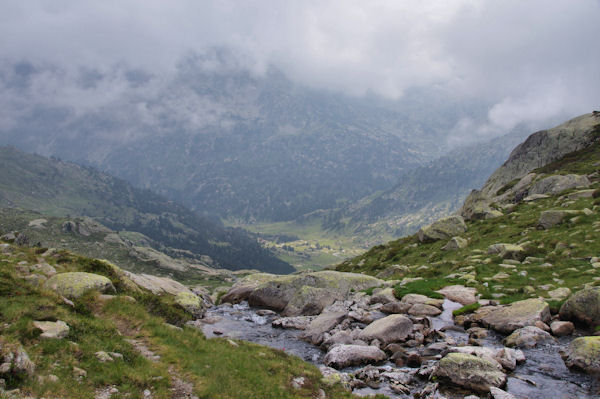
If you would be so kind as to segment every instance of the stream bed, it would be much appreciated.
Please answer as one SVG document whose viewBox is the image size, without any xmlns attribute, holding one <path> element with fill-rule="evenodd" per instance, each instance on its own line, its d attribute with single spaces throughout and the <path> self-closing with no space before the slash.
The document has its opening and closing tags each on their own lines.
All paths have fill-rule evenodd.
<svg viewBox="0 0 600 399">
<path fill-rule="evenodd" d="M 570 371 L 560 357 L 559 350 L 566 347 L 577 335 L 564 337 L 553 344 L 540 346 L 532 349 L 522 349 L 527 360 L 509 374 L 505 390 L 518 398 L 569 399 L 573 398 L 590 399 L 600 397 L 600 381 L 595 377 L 582 373 Z M 248 341 L 278 349 L 299 357 L 318 366 L 323 365 L 322 361 L 325 354 L 321 349 L 301 339 L 302 330 L 275 328 L 270 323 L 281 316 L 249 307 L 246 301 L 236 305 L 224 304 L 210 308 L 204 318 L 209 323 L 203 323 L 202 329 L 207 338 L 226 337 Z M 455 340 L 458 345 L 466 345 L 468 341 L 467 333 L 458 329 L 448 327 L 454 326 L 452 311 L 462 305 L 445 299 L 442 315 L 430 318 L 432 327 L 437 330 L 446 330 L 445 334 Z M 354 388 L 353 393 L 360 395 L 382 394 L 392 398 L 410 398 L 427 384 L 427 379 L 420 381 L 415 377 L 411 386 L 411 392 L 406 394 L 393 392 L 388 384 L 383 383 L 373 387 Z M 481 340 L 484 347 L 501 348 L 503 336 L 490 331 L 488 337 Z M 447 398 L 463 398 L 473 393 L 449 387 L 441 387 L 440 392 Z M 383 372 L 399 371 L 414 374 L 417 369 L 405 367 L 398 367 L 390 361 L 376 367 Z M 354 367 L 338 371 L 353 373 L 363 367 Z"/>
</svg>

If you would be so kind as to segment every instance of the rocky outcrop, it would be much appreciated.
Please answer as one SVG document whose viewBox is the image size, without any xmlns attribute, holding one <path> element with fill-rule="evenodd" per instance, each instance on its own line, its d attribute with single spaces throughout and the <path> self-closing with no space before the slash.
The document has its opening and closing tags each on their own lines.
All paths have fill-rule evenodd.
<svg viewBox="0 0 600 399">
<path fill-rule="evenodd" d="M 502 216 L 502 212 L 495 210 L 490 207 L 491 200 L 479 190 L 472 190 L 468 197 L 466 199 L 460 212 L 461 216 L 466 220 L 475 220 L 490 219 L 495 217 Z"/>
<path fill-rule="evenodd" d="M 45 287 L 54 291 L 65 297 L 72 299 L 78 298 L 88 291 L 93 290 L 103 293 L 116 291 L 111 281 L 107 278 L 103 276 L 95 274 L 82 272 L 69 272 L 57 274 L 46 281 Z"/>
<path fill-rule="evenodd" d="M 353 292 L 382 285 L 383 281 L 373 277 L 354 273 L 345 273 L 333 271 L 321 271 L 281 276 L 268 274 L 250 275 L 234 285 L 230 291 L 221 300 L 235 302 L 247 299 L 250 305 L 280 311 L 284 316 L 311 315 L 319 314 L 324 308 L 332 304 L 337 300 L 344 300 Z"/>
<path fill-rule="evenodd" d="M 587 176 L 579 175 L 569 174 L 567 175 L 553 175 L 535 181 L 529 189 L 529 195 L 543 194 L 552 195 L 556 195 L 566 190 L 579 187 L 580 188 L 587 188 L 591 183 Z"/>
<path fill-rule="evenodd" d="M 561 355 L 567 367 L 579 369 L 589 373 L 600 374 L 600 336 L 595 336 L 591 337 L 580 337 L 573 340 L 565 351 Z"/>
<path fill-rule="evenodd" d="M 444 380 L 448 380 L 454 384 L 465 388 L 484 393 L 489 392 L 491 387 L 502 387 L 506 382 L 507 377 L 501 370 L 500 364 L 491 360 L 464 353 L 450 353 L 442 359 L 433 375 Z"/>
<path fill-rule="evenodd" d="M 560 309 L 559 315 L 562 320 L 568 320 L 593 326 L 600 325 L 600 287 L 593 287 L 580 290 L 567 299 Z"/>
<path fill-rule="evenodd" d="M 495 330 L 502 333 L 509 334 L 518 329 L 527 326 L 534 326 L 536 322 L 541 321 L 548 324 L 550 320 L 550 313 L 549 306 L 546 302 L 539 299 L 528 299 L 526 300 L 514 302 L 510 305 L 492 310 L 482 317 L 481 321 Z"/>
<path fill-rule="evenodd" d="M 339 345 L 333 347 L 325 356 L 323 361 L 326 365 L 337 369 L 364 364 L 374 364 L 384 361 L 387 357 L 383 351 L 376 347 L 372 346 L 350 345 Z"/>
<path fill-rule="evenodd" d="M 421 242 L 432 242 L 440 240 L 446 240 L 462 234 L 467 231 L 467 226 L 463 218 L 457 215 L 450 216 L 440 219 L 430 225 L 421 228 L 417 233 L 418 237 Z"/>
<path fill-rule="evenodd" d="M 443 247 L 441 249 L 445 251 L 451 251 L 460 249 L 464 248 L 468 245 L 468 241 L 465 239 L 457 236 L 450 239 L 447 244 Z"/>
<path fill-rule="evenodd" d="M 524 142 L 515 148 L 507 160 L 500 168 L 496 170 L 484 185 L 481 194 L 491 198 L 495 197 L 498 190 L 510 182 L 525 175 L 531 171 L 563 157 L 567 154 L 584 148 L 597 139 L 594 127 L 600 123 L 600 117 L 591 113 L 580 116 L 552 129 L 537 132 L 533 134 Z"/>
<path fill-rule="evenodd" d="M 549 229 L 559 224 L 563 223 L 564 220 L 571 218 L 579 214 L 579 211 L 571 210 L 548 210 L 541 212 L 539 222 L 538 220 L 538 225 L 544 229 Z"/>
</svg>

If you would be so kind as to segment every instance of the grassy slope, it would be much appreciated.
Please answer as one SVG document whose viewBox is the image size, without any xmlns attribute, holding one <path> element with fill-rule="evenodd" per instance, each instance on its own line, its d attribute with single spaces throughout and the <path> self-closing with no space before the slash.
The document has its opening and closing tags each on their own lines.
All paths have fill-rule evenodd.
<svg viewBox="0 0 600 399">
<path fill-rule="evenodd" d="M 135 188 L 123 181 L 90 168 L 24 153 L 10 147 L 0 147 L 0 201 L 0 205 L 34 210 L 52 216 L 88 216 L 115 230 L 129 230 L 144 234 L 152 239 L 154 247 L 169 254 L 172 249 L 187 250 L 197 257 L 208 255 L 225 268 L 234 269 L 256 268 L 261 270 L 285 273 L 293 271 L 290 265 L 283 262 L 261 247 L 243 230 L 225 228 L 216 222 L 203 217 L 182 206 L 149 191 Z"/>
<path fill-rule="evenodd" d="M 593 198 L 581 198 L 574 201 L 557 196 L 528 203 L 519 203 L 513 210 L 498 218 L 468 223 L 469 230 L 462 236 L 470 241 L 466 248 L 454 251 L 440 250 L 447 242 L 420 243 L 415 235 L 406 237 L 373 248 L 366 253 L 337 266 L 337 270 L 361 272 L 374 275 L 393 265 L 407 265 L 407 270 L 396 273 L 395 278 L 420 277 L 427 281 L 412 282 L 396 290 L 400 294 L 413 290 L 428 293 L 454 282 L 460 282 L 475 286 L 484 297 L 500 297 L 506 302 L 530 297 L 547 296 L 549 290 L 559 287 L 580 288 L 585 284 L 600 285 L 600 269 L 592 268 L 589 258 L 600 255 L 600 200 Z M 570 155 L 537 171 L 551 174 L 577 173 L 586 174 L 599 170 L 600 143 L 587 149 Z M 539 257 L 545 260 L 519 265 L 514 270 L 500 265 L 505 263 L 499 256 L 487 256 L 487 248 L 494 243 L 521 243 L 526 250 L 522 257 L 528 256 Z M 551 209 L 580 210 L 585 208 L 593 210 L 593 214 L 579 216 L 575 222 L 567 222 L 547 230 L 538 229 L 537 224 L 542 211 Z M 507 279 L 492 278 L 501 271 L 510 275 Z M 552 263 L 552 267 L 541 266 L 546 262 Z M 592 187 L 598 188 L 600 184 L 595 182 Z"/>
<path fill-rule="evenodd" d="M 57 398 L 93 398 L 96 390 L 115 385 L 119 392 L 113 398 L 141 398 L 145 389 L 151 390 L 156 398 L 171 398 L 172 374 L 193 384 L 195 393 L 202 398 L 277 398 L 314 397 L 321 388 L 327 391 L 329 398 L 351 397 L 339 387 L 326 387 L 321 383 L 319 371 L 313 366 L 283 352 L 239 341 L 236 347 L 224 339 L 205 339 L 199 331 L 185 326 L 181 332 L 166 325 L 164 320 L 181 325 L 189 318 L 166 298 L 129 291 L 114 273 L 99 262 L 65 252 L 41 259 L 41 250 L 11 247 L 11 253 L 0 253 L 0 316 L 3 323 L 0 329 L 0 340 L 5 345 L 22 345 L 37 366 L 35 378 L 8 378 L 7 389 L 17 388 L 36 397 Z M 60 271 L 87 271 L 103 274 L 112 279 L 120 294 L 127 294 L 136 297 L 136 303 L 119 296 L 102 305 L 92 293 L 75 303 L 74 309 L 67 305 L 54 293 L 26 282 L 17 275 L 16 268 L 21 261 L 33 264 L 46 261 Z M 63 320 L 72 328 L 67 339 L 39 339 L 39 331 L 32 326 L 32 320 Z M 141 356 L 127 340 L 129 337 L 142 342 L 162 358 L 155 363 Z M 98 351 L 118 352 L 124 355 L 123 360 L 100 363 L 93 354 Z M 291 387 L 291 379 L 302 375 L 309 381 L 305 388 L 296 390 Z M 87 370 L 87 377 L 78 379 L 73 375 L 73 366 Z M 36 377 L 50 374 L 58 376 L 58 382 L 42 381 Z"/>
</svg>

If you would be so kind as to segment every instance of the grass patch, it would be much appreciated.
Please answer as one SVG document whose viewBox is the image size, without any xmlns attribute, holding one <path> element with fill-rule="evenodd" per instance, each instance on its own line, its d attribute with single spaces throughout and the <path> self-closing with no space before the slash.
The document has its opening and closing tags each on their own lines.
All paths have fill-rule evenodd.
<svg viewBox="0 0 600 399">
<path fill-rule="evenodd" d="M 472 304 L 466 305 L 460 308 L 455 310 L 452 312 L 454 316 L 462 315 L 464 314 L 471 313 L 480 308 L 482 306 L 477 302 Z"/>
</svg>

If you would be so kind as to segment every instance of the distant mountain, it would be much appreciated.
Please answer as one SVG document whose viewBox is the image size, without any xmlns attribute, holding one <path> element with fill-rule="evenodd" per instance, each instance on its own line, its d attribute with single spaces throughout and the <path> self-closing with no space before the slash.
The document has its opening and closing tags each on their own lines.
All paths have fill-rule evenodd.
<svg viewBox="0 0 600 399">
<path fill-rule="evenodd" d="M 480 187 L 491 173 L 504 161 L 510 152 L 526 135 L 525 128 L 516 128 L 509 134 L 492 140 L 454 149 L 445 155 L 425 165 L 403 173 L 393 188 L 365 198 L 355 203 L 331 213 L 325 218 L 324 227 L 328 229 L 342 229 L 351 230 L 355 233 L 388 234 L 396 237 L 413 233 L 420 227 L 459 208 L 466 197 L 473 188 Z"/>
<path fill-rule="evenodd" d="M 182 250 L 189 257 L 205 263 L 208 257 L 212 258 L 212 266 L 230 269 L 256 269 L 279 273 L 289 273 L 294 269 L 288 264 L 276 258 L 243 230 L 223 227 L 219 222 L 201 216 L 176 202 L 170 201 L 148 190 L 134 188 L 124 181 L 91 168 L 40 156 L 27 154 L 10 147 L 0 147 L 0 168 L 3 172 L 0 176 L 0 205 L 4 207 L 18 207 L 56 216 L 87 216 L 114 230 L 124 230 L 142 233 L 154 241 L 150 245 L 176 258 Z"/>
<path fill-rule="evenodd" d="M 484 119 L 487 111 L 485 104 L 472 104 L 465 100 L 459 103 L 443 90 L 410 89 L 399 101 L 387 101 L 376 97 L 356 98 L 296 85 L 275 69 L 261 75 L 255 75 L 232 64 L 227 55 L 217 52 L 209 60 L 194 56 L 182 63 L 175 79 L 152 86 L 156 79 L 131 72 L 131 87 L 149 87 L 136 96 L 76 114 L 71 109 L 41 105 L 22 117 L 7 130 L 0 131 L 0 139 L 17 147 L 92 165 L 126 180 L 136 186 L 150 189 L 186 205 L 194 210 L 232 220 L 250 221 L 255 220 L 276 221 L 291 220 L 316 210 L 336 208 L 392 186 L 403 173 L 440 156 L 446 148 L 446 134 L 463 118 Z M 104 79 L 100 73 L 95 79 Z"/>
</svg>

